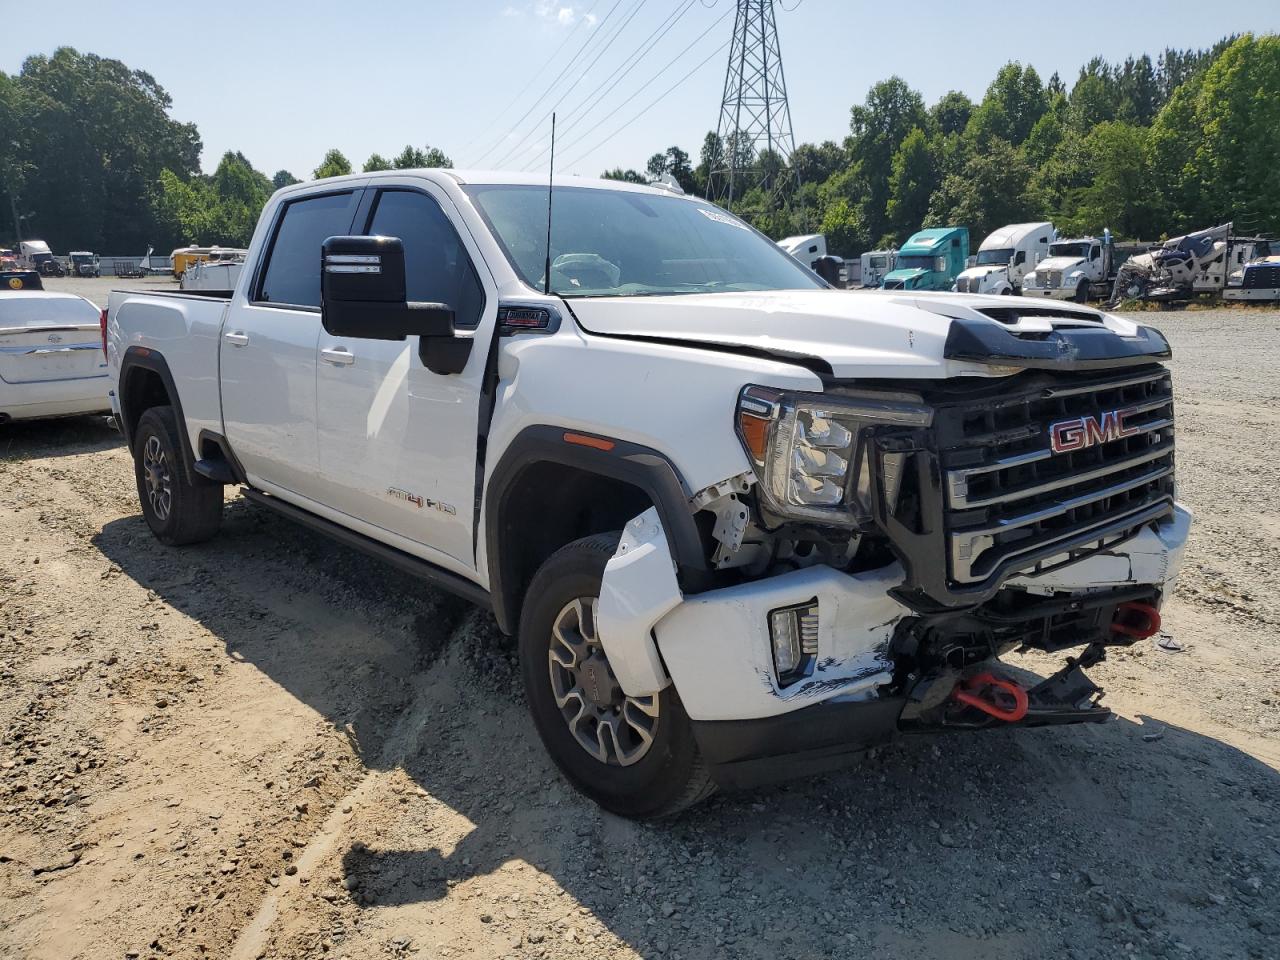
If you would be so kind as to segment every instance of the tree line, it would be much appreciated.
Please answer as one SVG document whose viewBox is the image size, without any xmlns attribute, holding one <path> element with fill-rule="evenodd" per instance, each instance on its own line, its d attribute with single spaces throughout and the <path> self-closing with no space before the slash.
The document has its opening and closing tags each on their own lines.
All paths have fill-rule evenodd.
<svg viewBox="0 0 1280 960">
<path fill-rule="evenodd" d="M 1246 35 L 1224 39 L 1207 50 L 1170 50 L 1111 63 L 1097 57 L 1082 67 L 1070 88 L 1056 73 L 1044 82 L 1033 67 L 1012 61 L 1000 69 L 979 103 L 953 90 L 931 105 L 897 75 L 876 84 L 850 112 L 849 133 L 843 140 L 801 144 L 786 158 L 706 134 L 696 164 L 679 145 L 653 155 L 643 171 L 618 168 L 602 176 L 639 182 L 670 174 L 686 192 L 726 201 L 724 171 L 735 150 L 747 172 L 735 182 L 732 209 L 772 237 L 823 231 L 833 251 L 846 256 L 899 243 L 922 226 L 966 225 L 977 239 L 1003 223 L 1051 218 L 1063 233 L 1090 234 L 1107 227 L 1122 237 L 1154 239 L 1231 219 L 1240 231 L 1275 232 L 1280 228 L 1280 181 L 1274 175 L 1280 151 L 1280 37 Z M 200 173 L 201 141 L 196 126 L 170 117 L 171 99 L 152 75 L 111 59 L 62 47 L 49 56 L 31 56 L 15 76 L 0 72 L 0 243 L 37 235 L 58 250 L 85 248 L 115 253 L 196 243 L 244 246 L 271 191 L 299 180 L 286 169 L 267 177 L 239 151 L 227 151 L 211 175 Z M 440 148 L 409 146 L 391 159 L 375 152 L 363 164 L 364 171 L 452 166 Z M 311 174 L 314 179 L 351 173 L 353 164 L 338 150 L 329 150 Z"/>
<path fill-rule="evenodd" d="M 50 55 L 30 56 L 14 77 L 0 71 L 0 246 L 14 243 L 18 236 L 42 238 L 58 252 L 81 248 L 116 254 L 141 252 L 149 245 L 162 252 L 189 243 L 246 246 L 262 207 L 274 190 L 300 181 L 290 171 L 280 170 L 270 177 L 255 168 L 241 151 L 226 151 L 211 176 L 200 173 L 201 140 L 195 125 L 170 118 L 171 98 L 151 75 L 114 60 L 64 47 Z M 389 160 L 374 152 L 363 167 L 366 171 L 452 165 L 438 148 L 409 146 Z M 311 175 L 314 179 L 351 173 L 352 165 L 339 150 L 329 150 Z"/>
<path fill-rule="evenodd" d="M 1239 230 L 1276 234 L 1280 227 L 1280 37 L 1246 35 L 1224 39 L 1207 50 L 1170 50 L 1111 63 L 1097 57 L 1082 67 L 1070 88 L 1056 73 L 1044 82 L 1033 66 L 1012 62 L 1000 68 L 980 103 L 952 90 L 931 106 L 899 76 L 877 83 L 850 113 L 850 133 L 840 143 L 800 144 L 786 161 L 766 151 L 752 157 L 747 145 L 738 165 L 748 167 L 733 193 L 732 210 L 774 238 L 810 232 L 825 232 L 833 252 L 846 256 L 899 244 L 923 226 L 965 225 L 977 241 L 1002 224 L 1050 218 L 1064 234 L 1093 235 L 1107 227 L 1123 238 L 1156 239 L 1234 219 Z M 604 177 L 642 182 L 668 173 L 687 191 L 725 202 L 725 171 L 737 145 L 707 133 L 696 166 L 679 146 L 652 155 L 643 172 L 622 168 L 606 171 Z"/>
</svg>

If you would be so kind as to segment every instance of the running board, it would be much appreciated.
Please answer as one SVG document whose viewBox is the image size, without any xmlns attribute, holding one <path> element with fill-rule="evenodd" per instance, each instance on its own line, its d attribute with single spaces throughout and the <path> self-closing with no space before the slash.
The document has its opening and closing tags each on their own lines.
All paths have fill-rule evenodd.
<svg viewBox="0 0 1280 960">
<path fill-rule="evenodd" d="M 342 526 L 334 522 L 268 494 L 246 487 L 242 492 L 246 498 L 278 513 L 287 518 L 392 566 L 416 578 L 424 580 L 487 610 L 492 611 L 492 600 L 488 591 L 467 579 L 427 561 Z"/>
</svg>

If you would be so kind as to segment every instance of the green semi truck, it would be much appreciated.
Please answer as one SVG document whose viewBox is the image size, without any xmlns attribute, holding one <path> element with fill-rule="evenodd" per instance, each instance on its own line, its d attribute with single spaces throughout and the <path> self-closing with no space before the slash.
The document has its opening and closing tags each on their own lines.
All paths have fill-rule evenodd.
<svg viewBox="0 0 1280 960">
<path fill-rule="evenodd" d="M 897 289 L 949 291 L 959 273 L 965 269 L 969 253 L 968 227 L 942 227 L 922 230 L 914 234 L 897 252 L 895 268 L 884 277 L 883 289 Z"/>
</svg>

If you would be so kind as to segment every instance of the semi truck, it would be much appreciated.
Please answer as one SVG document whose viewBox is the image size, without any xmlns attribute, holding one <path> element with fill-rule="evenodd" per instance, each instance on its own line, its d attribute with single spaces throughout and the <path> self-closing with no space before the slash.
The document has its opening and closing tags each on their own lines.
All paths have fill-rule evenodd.
<svg viewBox="0 0 1280 960">
<path fill-rule="evenodd" d="M 894 268 L 885 275 L 882 286 L 887 290 L 900 289 L 930 291 L 948 291 L 952 289 L 955 279 L 965 268 L 969 253 L 968 227 L 943 227 L 922 230 L 911 236 L 897 252 Z"/>
<path fill-rule="evenodd" d="M 1020 294 L 1024 276 L 1034 269 L 1048 254 L 1050 245 L 1056 235 L 1051 222 L 1037 222 L 1007 225 L 991 233 L 980 245 L 975 264 L 963 270 L 956 279 L 954 288 L 957 292 L 1001 295 Z"/>
<path fill-rule="evenodd" d="M 1059 240 L 1050 244 L 1047 258 L 1043 260 L 1024 276 L 1022 286 L 1024 295 L 1085 303 L 1092 299 L 1105 299 L 1110 296 L 1116 275 L 1116 248 L 1109 230 L 1104 230 L 1102 237 L 1087 237 Z"/>
<path fill-rule="evenodd" d="M 1232 232 L 1233 224 L 1229 222 L 1218 226 L 1171 238 L 1147 251 L 1130 256 L 1118 269 L 1111 298 L 1112 304 L 1128 298 L 1162 301 L 1180 301 L 1203 295 L 1224 294 L 1234 279 L 1239 280 L 1245 264 L 1270 254 L 1272 241 L 1259 237 L 1235 236 Z"/>
<path fill-rule="evenodd" d="M 431 169 L 354 175 L 283 187 L 265 205 L 234 291 L 225 295 L 113 291 L 102 319 L 114 414 L 131 452 L 141 513 L 173 570 L 187 562 L 178 548 L 216 535 L 229 485 L 261 509 L 272 510 L 493 611 L 498 629 L 513 636 L 534 729 L 568 781 L 609 810 L 638 819 L 674 814 L 715 790 L 829 770 L 898 735 L 1098 722 L 1111 716 L 1086 672 L 1114 646 L 1154 635 L 1183 554 L 1191 517 L 1176 501 L 1170 345 L 1156 329 L 1070 303 L 1021 314 L 1004 298 L 919 291 L 837 291 L 736 216 L 699 198 L 613 181 Z M 1039 683 L 1008 672 L 999 658 L 1021 648 L 1074 652 L 1059 671 Z"/>
<path fill-rule="evenodd" d="M 894 269 L 898 252 L 896 248 L 872 251 L 863 253 L 860 258 L 860 270 L 859 285 L 864 288 L 877 288 L 883 285 L 885 276 Z"/>
<path fill-rule="evenodd" d="M 18 251 L 18 263 L 20 267 L 37 272 L 40 276 L 61 277 L 65 275 L 65 271 L 60 263 L 51 251 L 49 245 L 41 240 L 20 241 Z"/>
</svg>

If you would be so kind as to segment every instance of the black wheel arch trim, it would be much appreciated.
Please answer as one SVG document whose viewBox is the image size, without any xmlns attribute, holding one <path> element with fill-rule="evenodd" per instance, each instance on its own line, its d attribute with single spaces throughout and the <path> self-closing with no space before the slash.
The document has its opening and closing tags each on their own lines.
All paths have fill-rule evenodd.
<svg viewBox="0 0 1280 960">
<path fill-rule="evenodd" d="M 689 503 L 690 494 L 674 464 L 660 452 L 645 446 L 601 436 L 613 446 L 608 450 L 566 442 L 566 432 L 598 437 L 560 427 L 537 425 L 524 428 L 505 449 L 488 482 L 484 509 L 489 588 L 498 625 L 505 633 L 514 634 L 521 600 L 514 567 L 514 551 L 503 550 L 503 531 L 509 499 L 518 488 L 521 477 L 533 465 L 550 462 L 576 468 L 633 485 L 645 493 L 658 511 L 676 564 L 679 583 L 688 593 L 704 589 L 709 569 L 703 545 Z"/>
<path fill-rule="evenodd" d="M 183 473 L 187 482 L 193 485 L 211 482 L 196 472 L 194 468 L 195 456 L 192 448 L 180 397 L 173 377 L 164 356 L 153 349 L 134 345 L 127 348 L 121 360 L 119 379 L 120 427 L 129 449 L 133 449 L 134 438 L 132 426 L 141 416 L 145 409 L 136 411 L 130 409 L 129 391 L 126 387 L 134 370 L 146 370 L 158 376 L 165 389 L 178 421 Z"/>
</svg>

